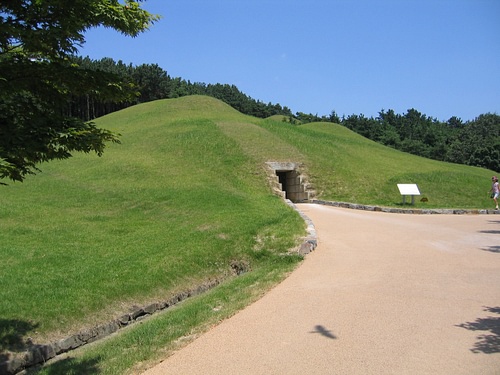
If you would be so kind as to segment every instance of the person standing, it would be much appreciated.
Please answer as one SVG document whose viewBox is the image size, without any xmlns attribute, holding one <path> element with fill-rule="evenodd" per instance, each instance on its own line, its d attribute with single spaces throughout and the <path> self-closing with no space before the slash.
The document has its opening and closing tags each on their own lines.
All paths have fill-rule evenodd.
<svg viewBox="0 0 500 375">
<path fill-rule="evenodd" d="M 495 176 L 493 176 L 492 179 L 492 186 L 489 192 L 493 193 L 492 194 L 491 196 L 495 202 L 496 208 L 497 211 L 499 209 L 498 205 L 498 201 L 499 193 L 500 192 L 498 178 Z"/>
</svg>

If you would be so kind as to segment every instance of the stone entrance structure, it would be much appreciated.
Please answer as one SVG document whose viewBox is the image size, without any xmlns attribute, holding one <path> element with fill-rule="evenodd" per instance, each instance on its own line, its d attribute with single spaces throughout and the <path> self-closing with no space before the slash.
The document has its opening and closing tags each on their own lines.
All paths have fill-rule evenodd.
<svg viewBox="0 0 500 375">
<path fill-rule="evenodd" d="M 267 166 L 269 167 L 271 177 L 271 182 L 274 192 L 295 203 L 308 202 L 313 198 L 314 193 L 301 171 L 300 164 L 293 162 L 266 162 Z"/>
</svg>

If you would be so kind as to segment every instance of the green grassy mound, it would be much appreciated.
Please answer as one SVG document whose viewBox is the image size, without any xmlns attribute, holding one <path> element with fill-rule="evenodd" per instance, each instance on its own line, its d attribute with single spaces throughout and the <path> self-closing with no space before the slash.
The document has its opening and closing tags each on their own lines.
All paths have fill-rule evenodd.
<svg viewBox="0 0 500 375">
<path fill-rule="evenodd" d="M 215 278 L 231 280 L 233 263 L 243 264 L 252 270 L 236 290 L 231 282 L 214 294 L 208 305 L 219 304 L 221 299 L 231 300 L 234 296 L 221 297 L 220 292 L 241 294 L 232 307 L 218 315 L 208 308 L 212 318 L 201 318 L 201 323 L 221 319 L 250 301 L 283 277 L 300 258 L 285 255 L 305 233 L 305 226 L 299 215 L 271 193 L 264 167 L 266 161 L 292 161 L 302 163 L 321 199 L 393 206 L 401 202 L 396 183 L 417 183 L 428 202 L 416 202 L 417 208 L 490 208 L 491 203 L 486 194 L 492 172 L 482 169 L 437 162 L 405 154 L 372 142 L 338 125 L 323 123 L 294 126 L 272 119 L 262 120 L 243 115 L 221 102 L 208 97 L 193 96 L 143 104 L 97 119 L 97 125 L 121 133 L 122 145 L 111 145 L 102 157 L 80 154 L 69 160 L 41 165 L 43 173 L 28 178 L 25 183 L 2 187 L 0 197 L 0 351 L 22 348 L 27 336 L 38 342 L 56 339 L 94 324 L 116 318 L 133 304 L 141 305 Z M 197 317 L 192 320 L 184 315 L 179 324 L 188 327 L 202 326 Z M 100 369 L 105 373 L 120 373 L 134 365 L 129 363 L 118 368 Z M 117 352 L 115 346 L 112 363 L 131 348 Z M 130 357 L 132 361 L 145 360 L 147 354 L 140 358 Z M 189 329 L 177 332 L 180 336 L 189 334 Z"/>
</svg>

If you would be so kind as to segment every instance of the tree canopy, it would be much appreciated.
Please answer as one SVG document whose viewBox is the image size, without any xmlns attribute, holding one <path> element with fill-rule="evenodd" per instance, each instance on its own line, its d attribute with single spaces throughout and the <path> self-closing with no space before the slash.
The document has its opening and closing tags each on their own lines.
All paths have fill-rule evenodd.
<svg viewBox="0 0 500 375">
<path fill-rule="evenodd" d="M 91 70 L 110 72 L 120 77 L 124 85 L 132 85 L 140 93 L 130 101 L 120 102 L 103 101 L 95 95 L 88 95 L 73 97 L 71 107 L 72 114 L 79 116 L 86 120 L 90 120 L 135 104 L 161 99 L 174 98 L 190 95 L 207 95 L 223 101 L 239 111 L 248 115 L 264 118 L 276 115 L 292 116 L 291 110 L 285 106 L 283 108 L 280 104 L 266 103 L 252 98 L 242 92 L 234 85 L 215 83 L 217 84 L 208 84 L 201 82 L 193 82 L 177 77 L 173 78 L 162 68 L 157 64 L 143 64 L 135 66 L 123 63 L 121 60 L 117 62 L 108 57 L 97 60 L 93 60 L 88 57 L 73 56 L 71 59 L 73 63 Z"/>
<path fill-rule="evenodd" d="M 72 114 L 70 101 L 75 97 L 93 96 L 104 102 L 119 102 L 131 100 L 136 93 L 135 85 L 123 81 L 120 76 L 108 71 L 86 68 L 69 59 L 85 41 L 84 32 L 91 28 L 99 26 L 111 28 L 133 38 L 150 27 L 160 18 L 142 9 L 140 1 L 126 0 L 123 4 L 116 0 L 5 0 L 0 3 L 0 180 L 5 178 L 22 182 L 27 175 L 35 172 L 39 163 L 51 160 L 69 158 L 74 151 L 95 152 L 101 156 L 107 142 L 118 142 L 118 135 L 104 129 L 97 128 L 95 124 Z"/>
</svg>

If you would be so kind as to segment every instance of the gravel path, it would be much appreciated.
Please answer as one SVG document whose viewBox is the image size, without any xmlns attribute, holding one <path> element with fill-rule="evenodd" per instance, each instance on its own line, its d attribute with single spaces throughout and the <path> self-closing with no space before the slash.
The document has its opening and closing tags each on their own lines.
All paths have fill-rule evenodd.
<svg viewBox="0 0 500 375">
<path fill-rule="evenodd" d="M 219 325 L 143 375 L 244 374 L 399 374 L 476 374 L 487 375 L 500 374 L 500 218 L 496 215 L 409 215 L 362 211 L 300 203 L 297 207 L 314 222 L 318 235 L 318 247 L 292 275 L 257 302 Z"/>
</svg>

